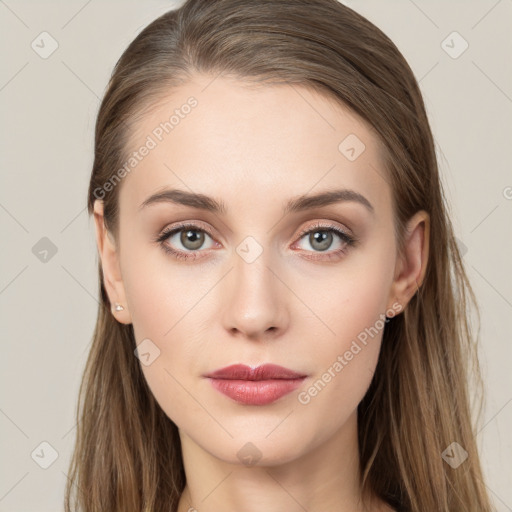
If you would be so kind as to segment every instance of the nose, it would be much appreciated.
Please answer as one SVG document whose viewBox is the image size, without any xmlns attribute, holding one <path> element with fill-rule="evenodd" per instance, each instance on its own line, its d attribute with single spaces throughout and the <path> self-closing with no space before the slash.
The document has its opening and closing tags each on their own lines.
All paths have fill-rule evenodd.
<svg viewBox="0 0 512 512">
<path fill-rule="evenodd" d="M 244 337 L 255 340 L 260 340 L 277 337 L 287 329 L 289 320 L 289 309 L 287 301 L 290 293 L 283 282 L 279 277 L 279 270 L 270 262 L 269 251 L 264 250 L 254 261 L 241 257 L 238 253 L 234 253 L 233 260 L 233 268 L 225 278 L 222 291 L 225 301 L 223 301 L 222 319 L 225 329 L 233 336 Z"/>
</svg>

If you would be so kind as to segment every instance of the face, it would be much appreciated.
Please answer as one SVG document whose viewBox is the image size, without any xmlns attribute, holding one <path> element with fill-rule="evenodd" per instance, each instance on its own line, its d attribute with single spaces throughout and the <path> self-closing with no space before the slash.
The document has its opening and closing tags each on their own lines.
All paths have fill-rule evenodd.
<svg viewBox="0 0 512 512">
<path fill-rule="evenodd" d="M 117 251 L 119 274 L 106 265 L 110 300 L 123 303 L 126 310 L 115 315 L 119 322 L 133 323 L 136 342 L 141 348 L 142 371 L 157 402 L 189 440 L 221 460 L 239 464 L 246 449 L 265 464 L 278 464 L 298 458 L 347 428 L 372 379 L 378 358 L 385 319 L 404 308 L 396 293 L 397 249 L 394 236 L 391 189 L 385 178 L 380 143 L 367 124 L 335 101 L 302 86 L 279 85 L 255 88 L 236 80 L 196 76 L 194 81 L 176 90 L 138 123 L 130 148 L 139 155 L 120 185 L 120 227 Z M 270 363 L 295 371 L 301 378 L 253 383 L 236 382 L 240 375 L 215 381 L 205 375 L 237 363 L 253 367 Z M 209 201 L 201 201 L 190 194 L 208 195 Z M 171 197 L 161 193 L 172 190 L 182 192 Z"/>
</svg>

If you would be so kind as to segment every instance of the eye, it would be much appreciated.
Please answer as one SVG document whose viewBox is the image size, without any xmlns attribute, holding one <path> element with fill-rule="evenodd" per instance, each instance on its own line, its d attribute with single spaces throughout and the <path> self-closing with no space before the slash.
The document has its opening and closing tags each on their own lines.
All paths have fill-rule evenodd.
<svg viewBox="0 0 512 512">
<path fill-rule="evenodd" d="M 341 229 L 334 225 L 323 225 L 319 223 L 300 233 L 299 238 L 300 240 L 304 239 L 313 249 L 314 253 L 324 253 L 337 241 L 338 248 L 323 255 L 319 254 L 312 256 L 306 256 L 310 259 L 316 260 L 323 259 L 330 259 L 339 257 L 348 251 L 350 247 L 356 244 L 357 240 L 356 238 L 346 233 Z"/>
<path fill-rule="evenodd" d="M 211 248 L 213 245 L 206 247 L 203 246 L 207 237 L 211 239 L 211 235 L 204 229 L 194 224 L 182 224 L 163 231 L 155 241 L 159 243 L 166 252 L 171 254 L 179 259 L 195 259 L 199 256 L 197 254 L 201 248 L 206 249 Z"/>
<path fill-rule="evenodd" d="M 214 247 L 216 243 L 207 229 L 190 223 L 176 226 L 164 230 L 155 240 L 163 249 L 167 253 L 178 259 L 188 260 L 200 258 L 201 249 L 208 249 Z M 357 240 L 354 236 L 347 234 L 340 228 L 334 225 L 325 225 L 318 223 L 308 229 L 301 232 L 299 236 L 299 242 L 304 238 L 314 251 L 305 251 L 317 253 L 313 256 L 304 256 L 309 259 L 316 260 L 334 259 L 340 257 L 347 252 L 350 247 L 356 244 Z M 332 245 L 338 239 L 338 249 L 326 252 Z M 203 247 L 208 236 L 211 241 L 209 246 Z"/>
</svg>

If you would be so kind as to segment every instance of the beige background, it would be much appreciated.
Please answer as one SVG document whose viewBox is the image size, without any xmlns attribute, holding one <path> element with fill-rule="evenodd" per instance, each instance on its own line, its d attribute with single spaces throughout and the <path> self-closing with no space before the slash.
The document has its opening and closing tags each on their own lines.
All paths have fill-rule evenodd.
<svg viewBox="0 0 512 512">
<path fill-rule="evenodd" d="M 97 307 L 96 270 L 97 257 L 92 220 L 86 215 L 86 193 L 93 156 L 93 129 L 99 102 L 115 62 L 135 35 L 152 20 L 177 4 L 164 0 L 35 2 L 8 0 L 0 2 L 3 61 L 0 71 L 0 103 L 2 122 L 0 217 L 3 250 L 0 277 L 0 302 L 2 343 L 0 413 L 1 453 L 0 512 L 60 511 L 74 435 L 74 416 L 79 383 L 94 325 Z M 420 82 L 435 136 L 440 163 L 458 237 L 467 251 L 463 256 L 482 308 L 481 354 L 488 393 L 482 428 L 477 435 L 489 487 L 498 511 L 512 511 L 511 466 L 512 397 L 510 321 L 512 317 L 512 178 L 510 152 L 512 139 L 511 0 L 443 1 L 351 1 L 345 2 L 377 25 L 399 46 Z M 44 60 L 30 45 L 45 30 L 59 43 L 56 51 Z M 38 465 L 51 462 L 52 449 L 41 442 L 48 442 L 59 455 L 46 470 Z M 49 249 L 45 262 L 35 255 Z M 466 40 L 468 49 L 455 58 Z M 51 49 L 50 39 L 45 39 L 45 50 Z"/>
</svg>

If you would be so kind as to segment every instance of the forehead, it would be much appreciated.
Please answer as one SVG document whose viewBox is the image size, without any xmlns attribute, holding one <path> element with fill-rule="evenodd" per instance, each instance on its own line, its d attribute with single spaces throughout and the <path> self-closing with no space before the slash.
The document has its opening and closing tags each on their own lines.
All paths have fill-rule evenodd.
<svg viewBox="0 0 512 512">
<path fill-rule="evenodd" d="M 132 133 L 128 153 L 138 153 L 123 182 L 120 204 L 121 211 L 134 211 L 148 196 L 165 187 L 194 191 L 222 198 L 226 204 L 247 205 L 253 201 L 260 204 L 271 201 L 282 203 L 291 197 L 312 191 L 343 187 L 353 189 L 382 203 L 389 199 L 386 195 L 381 143 L 369 124 L 334 99 L 302 85 L 253 85 L 233 79 L 200 75 L 189 82 L 173 90 L 141 116 Z"/>
</svg>

